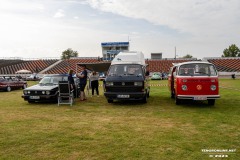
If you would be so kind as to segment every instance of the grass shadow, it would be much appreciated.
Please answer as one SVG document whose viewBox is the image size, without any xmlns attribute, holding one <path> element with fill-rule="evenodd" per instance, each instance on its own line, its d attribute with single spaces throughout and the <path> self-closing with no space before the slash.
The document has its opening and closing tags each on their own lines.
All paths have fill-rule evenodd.
<svg viewBox="0 0 240 160">
<path fill-rule="evenodd" d="M 215 108 L 215 106 L 213 105 L 209 105 L 207 101 L 200 101 L 186 100 L 182 100 L 180 105 L 179 105 L 180 107 L 189 108 L 205 108 L 203 109 L 210 108 Z"/>
</svg>

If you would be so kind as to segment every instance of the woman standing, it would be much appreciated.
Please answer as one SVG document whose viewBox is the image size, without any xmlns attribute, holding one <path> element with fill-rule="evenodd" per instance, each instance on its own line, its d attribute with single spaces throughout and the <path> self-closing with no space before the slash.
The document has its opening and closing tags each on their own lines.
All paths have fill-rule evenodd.
<svg viewBox="0 0 240 160">
<path fill-rule="evenodd" d="M 85 64 L 83 67 L 82 65 L 83 71 L 81 73 L 76 76 L 80 79 L 79 87 L 80 85 L 80 100 L 82 101 L 86 100 L 86 96 L 84 90 L 86 86 L 87 82 L 87 72 Z"/>
<path fill-rule="evenodd" d="M 90 77 L 92 92 L 92 97 L 94 94 L 94 90 L 96 90 L 97 97 L 98 95 L 99 97 L 99 92 L 98 88 L 99 84 L 98 80 L 99 76 L 97 75 L 95 71 L 93 71 L 91 76 Z"/>
</svg>

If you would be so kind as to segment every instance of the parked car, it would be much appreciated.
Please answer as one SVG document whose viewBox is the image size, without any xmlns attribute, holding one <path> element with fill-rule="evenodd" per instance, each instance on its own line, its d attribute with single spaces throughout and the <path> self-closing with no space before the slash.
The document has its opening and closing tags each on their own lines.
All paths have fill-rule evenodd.
<svg viewBox="0 0 240 160">
<path fill-rule="evenodd" d="M 168 74 L 166 73 L 162 73 L 162 78 L 161 76 L 162 80 L 167 80 L 168 78 Z"/>
<path fill-rule="evenodd" d="M 59 81 L 68 81 L 68 75 L 66 74 L 60 74 L 58 75 L 48 75 L 44 77 L 43 78 L 39 83 L 39 84 L 29 87 L 23 90 L 23 93 L 22 98 L 24 98 L 24 100 L 30 102 L 28 103 L 35 102 L 53 101 L 57 102 L 58 94 L 58 85 Z"/>
<path fill-rule="evenodd" d="M 8 91 L 9 92 L 14 89 L 21 89 L 21 88 L 25 89 L 27 86 L 27 82 L 22 80 L 15 77 L 0 77 L 0 90 Z"/>
<path fill-rule="evenodd" d="M 177 64 L 173 66 L 170 70 L 168 80 L 168 84 L 172 99 L 173 98 L 175 98 L 175 102 L 178 106 L 181 103 L 183 99 L 189 100 L 200 101 L 207 100 L 209 105 L 214 105 L 215 103 L 215 99 L 216 99 L 220 98 L 219 91 L 219 87 L 218 74 L 216 69 L 214 65 L 210 63 L 206 62 L 196 61 L 197 62 L 192 61 L 194 62 L 186 62 Z"/>
<path fill-rule="evenodd" d="M 40 77 L 35 73 L 27 77 L 26 78 L 27 81 L 39 81 L 40 79 Z"/>
<path fill-rule="evenodd" d="M 160 73 L 153 73 L 151 77 L 151 80 L 161 80 L 162 78 Z"/>
<path fill-rule="evenodd" d="M 99 73 L 99 79 L 100 81 L 104 81 L 106 77 L 104 72 L 100 72 L 102 73 Z"/>
</svg>

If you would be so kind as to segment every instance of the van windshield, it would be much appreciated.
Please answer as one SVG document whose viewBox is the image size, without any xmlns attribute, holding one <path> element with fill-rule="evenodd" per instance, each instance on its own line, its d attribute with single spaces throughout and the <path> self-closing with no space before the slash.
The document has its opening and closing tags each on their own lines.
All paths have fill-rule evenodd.
<svg viewBox="0 0 240 160">
<path fill-rule="evenodd" d="M 110 68 L 108 72 L 108 76 L 125 76 L 129 75 L 136 76 L 142 76 L 143 74 L 142 68 L 141 65 L 129 64 L 117 64 L 119 65 L 114 65 L 110 66 Z"/>
<path fill-rule="evenodd" d="M 178 75 L 183 76 L 216 76 L 217 74 L 217 72 L 215 68 L 212 64 L 192 63 L 194 64 L 188 64 L 182 65 L 180 66 L 178 71 Z"/>
</svg>

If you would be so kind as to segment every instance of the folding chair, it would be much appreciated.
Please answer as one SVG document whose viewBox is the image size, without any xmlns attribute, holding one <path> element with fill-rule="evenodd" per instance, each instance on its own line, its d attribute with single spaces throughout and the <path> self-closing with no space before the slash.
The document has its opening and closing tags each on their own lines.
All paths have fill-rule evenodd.
<svg viewBox="0 0 240 160">
<path fill-rule="evenodd" d="M 70 104 L 72 106 L 74 99 L 74 93 L 73 95 L 74 90 L 71 90 L 71 87 L 68 81 L 59 81 L 59 88 L 58 103 L 58 107 L 61 104 Z"/>
</svg>

